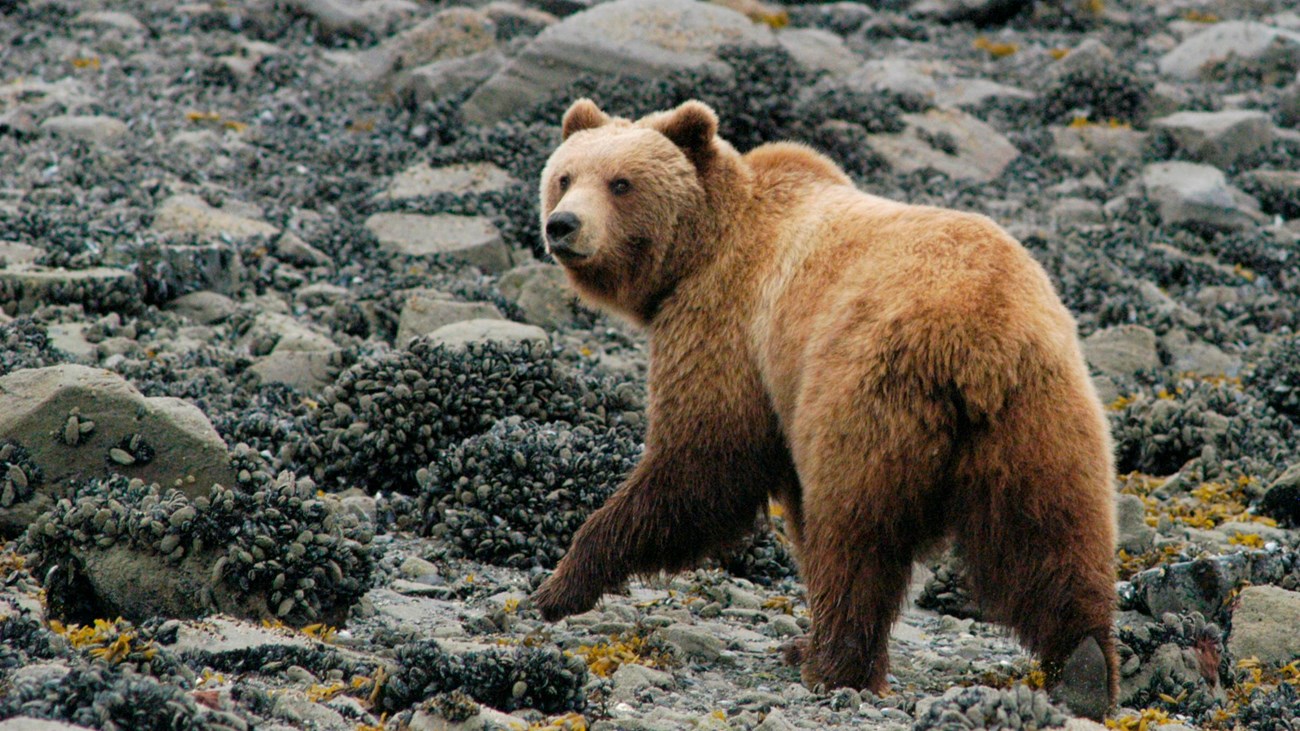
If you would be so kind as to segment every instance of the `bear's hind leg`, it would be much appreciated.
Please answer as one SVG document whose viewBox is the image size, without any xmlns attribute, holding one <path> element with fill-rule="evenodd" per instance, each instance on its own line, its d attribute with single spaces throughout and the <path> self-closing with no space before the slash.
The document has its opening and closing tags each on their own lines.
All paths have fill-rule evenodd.
<svg viewBox="0 0 1300 731">
<path fill-rule="evenodd" d="M 788 654 L 789 659 L 802 660 L 805 683 L 868 689 L 878 693 L 887 689 L 889 632 L 905 597 L 914 558 L 934 544 L 944 533 L 942 477 L 951 453 L 952 438 L 940 425 L 942 415 L 920 413 L 925 404 L 893 408 L 882 398 L 838 394 L 829 389 L 804 404 L 794 452 L 803 485 L 804 530 L 800 548 L 801 570 L 807 586 L 813 623 L 807 643 Z"/>
<path fill-rule="evenodd" d="M 955 476 L 957 493 L 954 531 L 977 597 L 991 619 L 1010 625 L 1027 648 L 1038 654 L 1056 696 L 1079 714 L 1099 719 L 1114 701 L 1118 677 L 1113 631 L 1115 601 L 1113 471 L 1104 419 L 1087 385 L 1064 383 L 1032 385 L 1019 393 L 963 446 Z"/>
</svg>

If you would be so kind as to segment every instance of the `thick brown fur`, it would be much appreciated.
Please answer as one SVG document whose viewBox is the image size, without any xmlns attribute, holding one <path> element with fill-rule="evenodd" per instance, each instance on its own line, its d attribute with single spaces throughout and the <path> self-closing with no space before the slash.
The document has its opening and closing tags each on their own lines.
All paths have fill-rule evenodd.
<svg viewBox="0 0 1300 731">
<path fill-rule="evenodd" d="M 683 569 L 748 530 L 770 497 L 782 503 L 790 519 L 814 622 L 799 659 L 807 682 L 885 690 L 888 634 L 904 596 L 914 560 L 947 538 L 956 542 L 985 610 L 1040 655 L 1052 682 L 1076 645 L 1095 637 L 1105 657 L 1112 700 L 1118 674 L 1112 632 L 1114 597 L 1113 463 L 1107 425 L 1078 346 L 1075 324 L 1040 267 L 1020 244 L 984 216 L 894 202 L 859 192 L 833 162 L 801 144 L 770 144 L 742 155 L 716 136 L 716 116 L 698 101 L 633 122 L 610 118 L 584 99 L 564 118 L 564 141 L 542 171 L 542 222 L 557 212 L 571 212 L 582 222 L 563 264 L 580 295 L 647 327 L 651 342 L 649 426 L 644 457 L 622 487 L 582 526 L 565 558 L 533 599 L 548 620 L 584 611 L 632 574 Z"/>
</svg>

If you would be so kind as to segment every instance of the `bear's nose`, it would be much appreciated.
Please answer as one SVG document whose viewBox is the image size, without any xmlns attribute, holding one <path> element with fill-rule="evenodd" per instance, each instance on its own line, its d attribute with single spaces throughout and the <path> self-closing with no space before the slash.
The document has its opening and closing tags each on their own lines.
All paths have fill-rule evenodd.
<svg viewBox="0 0 1300 731">
<path fill-rule="evenodd" d="M 548 218 L 545 228 L 545 232 L 548 239 L 552 244 L 554 249 L 556 244 L 563 244 L 574 233 L 580 229 L 581 221 L 574 213 L 565 211 L 554 213 Z M 562 246 L 558 248 L 566 248 Z"/>
</svg>

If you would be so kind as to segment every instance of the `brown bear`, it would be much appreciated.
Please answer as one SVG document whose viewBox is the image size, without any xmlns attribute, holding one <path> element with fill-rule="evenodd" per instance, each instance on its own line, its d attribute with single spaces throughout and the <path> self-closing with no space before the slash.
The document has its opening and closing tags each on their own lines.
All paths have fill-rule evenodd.
<svg viewBox="0 0 1300 731">
<path fill-rule="evenodd" d="M 568 553 L 532 599 L 548 621 L 585 611 L 632 575 L 684 569 L 749 530 L 771 498 L 785 507 L 813 620 L 809 636 L 790 653 L 807 682 L 883 691 L 887 686 L 887 640 L 917 559 L 951 538 L 988 616 L 1009 626 L 1040 660 L 1059 697 L 1084 716 L 1102 717 L 1116 693 L 1113 459 L 1107 423 L 1080 351 L 1075 324 L 1038 262 L 1006 232 L 984 216 L 895 202 L 860 192 L 832 161 L 799 143 L 766 144 L 742 155 L 717 135 L 717 116 L 697 101 L 633 121 L 610 117 L 584 98 L 563 115 L 562 142 L 541 173 L 541 212 L 547 246 L 581 296 L 645 326 L 650 342 L 648 430 L 643 458 L 622 486 L 579 530 Z"/>
</svg>

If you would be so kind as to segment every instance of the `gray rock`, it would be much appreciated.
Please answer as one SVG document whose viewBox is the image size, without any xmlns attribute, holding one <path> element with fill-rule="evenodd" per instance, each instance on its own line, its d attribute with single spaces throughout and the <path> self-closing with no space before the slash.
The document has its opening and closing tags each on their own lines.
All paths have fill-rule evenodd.
<svg viewBox="0 0 1300 731">
<path fill-rule="evenodd" d="M 1146 523 L 1146 507 L 1140 497 L 1127 494 L 1118 494 L 1116 500 L 1118 531 L 1118 546 L 1133 556 L 1143 553 L 1153 548 L 1156 530 Z"/>
<path fill-rule="evenodd" d="M 1101 75 L 1112 69 L 1117 62 L 1112 50 L 1096 38 L 1087 38 L 1061 58 L 1047 67 L 1046 79 L 1048 83 L 1055 83 L 1067 75 L 1076 74 Z"/>
<path fill-rule="evenodd" d="M 1049 217 L 1059 225 L 1089 225 L 1105 223 L 1105 215 L 1101 205 L 1094 201 L 1078 198 L 1065 198 L 1053 205 L 1049 212 Z"/>
<path fill-rule="evenodd" d="M 776 34 L 777 41 L 790 55 L 797 62 L 806 69 L 813 71 L 823 71 L 835 74 L 846 74 L 851 72 L 862 64 L 862 59 L 846 47 L 842 38 L 834 33 L 817 28 L 798 28 L 785 30 Z"/>
<path fill-rule="evenodd" d="M 722 658 L 724 646 L 721 640 L 707 632 L 686 624 L 677 623 L 658 630 L 657 634 L 676 648 L 684 655 L 708 661 L 716 661 Z"/>
<path fill-rule="evenodd" d="M 370 0 L 363 2 L 340 0 L 285 0 L 284 5 L 289 12 L 313 19 L 316 36 L 324 40 L 332 40 L 339 36 L 350 37 L 361 37 L 367 34 L 384 35 L 390 26 L 410 18 L 421 9 L 419 5 L 409 0 Z"/>
<path fill-rule="evenodd" d="M 1192 339 L 1184 330 L 1174 330 L 1161 338 L 1161 345 L 1171 358 L 1171 367 L 1178 373 L 1193 373 L 1205 375 L 1218 375 L 1237 376 L 1242 366 L 1240 358 L 1229 355 L 1216 346 L 1198 338 Z"/>
<path fill-rule="evenodd" d="M 115 30 L 133 34 L 145 31 L 146 27 L 134 16 L 128 13 L 111 11 L 87 11 L 77 15 L 72 21 L 74 25 L 94 27 L 107 30 Z"/>
<path fill-rule="evenodd" d="M 1169 642 L 1156 649 L 1135 675 L 1121 679 L 1120 703 L 1125 704 L 1132 698 L 1163 678 L 1173 682 L 1176 686 L 1181 687 L 1185 684 L 1190 687 L 1196 687 L 1204 683 L 1197 659 L 1192 650 L 1182 648 L 1175 644 Z"/>
<path fill-rule="evenodd" d="M 166 309 L 189 318 L 203 325 L 208 325 L 221 322 L 229 318 L 237 309 L 237 305 L 230 297 L 216 292 L 206 291 L 199 291 L 182 296 L 168 303 Z"/>
<path fill-rule="evenodd" d="M 274 249 L 276 256 L 283 260 L 302 266 L 311 267 L 329 267 L 335 265 L 332 257 L 307 243 L 293 233 L 286 231 L 276 240 Z"/>
<path fill-rule="evenodd" d="M 510 267 L 510 252 L 495 225 L 486 217 L 445 214 L 427 215 L 399 213 L 378 213 L 368 218 L 364 224 L 377 238 L 381 247 L 392 254 L 417 257 L 444 255 L 476 266 L 488 274 L 503 271 Z"/>
<path fill-rule="evenodd" d="M 443 344 L 450 348 L 465 348 L 471 345 L 489 342 L 501 343 L 507 346 L 528 345 L 536 352 L 549 349 L 549 339 L 545 331 L 538 327 L 505 320 L 476 319 L 445 325 L 427 336 L 431 342 Z"/>
<path fill-rule="evenodd" d="M 1260 169 L 1246 172 L 1241 177 L 1247 187 L 1254 192 L 1265 203 L 1265 207 L 1290 219 L 1300 219 L 1300 170 L 1269 170 Z"/>
<path fill-rule="evenodd" d="M 1216 616 L 1224 607 L 1233 590 L 1243 582 L 1266 584 L 1278 581 L 1289 572 L 1281 552 L 1246 551 L 1218 556 L 1203 556 L 1192 561 L 1170 564 L 1138 573 L 1131 578 L 1131 582 L 1153 616 L 1161 616 L 1167 612 L 1175 613 L 1197 611 L 1208 617 Z"/>
<path fill-rule="evenodd" d="M 1151 129 L 1166 134 L 1175 146 L 1193 159 L 1223 168 L 1232 164 L 1242 157 L 1270 144 L 1273 139 L 1273 127 L 1270 117 L 1263 112 L 1251 110 L 1231 110 L 1215 112 L 1181 112 L 1151 121 Z"/>
<path fill-rule="evenodd" d="M 421 162 L 395 175 L 387 189 L 375 196 L 375 200 L 395 200 L 443 194 L 464 195 L 500 191 L 518 183 L 511 175 L 496 165 L 486 162 L 456 164 L 435 168 L 425 162 Z"/>
<path fill-rule="evenodd" d="M 30 451 L 31 459 L 44 470 L 44 482 L 30 501 L 0 511 L 0 534 L 12 536 L 77 481 L 116 472 L 165 485 L 176 485 L 192 496 L 205 494 L 214 482 L 232 486 L 235 475 L 229 463 L 227 446 L 199 408 L 177 398 L 145 398 L 133 385 L 110 371 L 70 364 L 37 369 L 17 370 L 0 379 L 0 440 L 14 440 Z M 125 466 L 110 459 L 109 452 L 134 435 L 141 435 L 154 452 L 152 460 Z M 77 427 L 91 421 L 94 428 Z"/>
<path fill-rule="evenodd" d="M 1189 37 L 1162 57 L 1159 62 L 1159 70 L 1163 75 L 1184 80 L 1195 80 L 1211 65 L 1225 60 L 1231 55 L 1250 60 L 1260 59 L 1269 53 L 1278 51 L 1295 53 L 1300 46 L 1300 33 L 1284 30 L 1253 21 L 1237 21 L 1233 20 L 1214 24 Z"/>
<path fill-rule="evenodd" d="M 1277 114 L 1278 123 L 1286 127 L 1300 127 L 1300 79 L 1285 88 L 1281 93 L 1278 101 Z"/>
<path fill-rule="evenodd" d="M 127 270 L 102 267 L 74 270 L 23 265 L 0 269 L 0 285 L 7 285 L 17 297 L 12 301 L 0 300 L 0 304 L 11 314 L 29 313 L 40 306 L 64 299 L 51 297 L 52 292 L 70 292 L 82 287 L 107 291 L 120 288 L 124 290 L 133 288 L 136 282 L 136 276 Z"/>
<path fill-rule="evenodd" d="M 1033 100 L 1037 95 L 1026 90 L 980 78 L 952 77 L 938 81 L 938 88 L 934 98 L 935 104 L 942 107 L 963 108 L 977 108 L 994 101 L 1007 102 Z"/>
<path fill-rule="evenodd" d="M 990 23 L 1003 21 L 1031 3 L 1027 0 L 920 0 L 911 7 L 910 12 L 944 21 L 968 21 L 978 23 Z"/>
<path fill-rule="evenodd" d="M 894 57 L 869 60 L 861 65 L 856 70 L 839 80 L 846 88 L 862 93 L 885 92 L 924 100 L 933 98 L 939 93 L 939 85 L 935 78 L 936 72 L 947 69 L 946 65 L 936 62 Z M 826 83 L 834 83 L 834 79 Z"/>
<path fill-rule="evenodd" d="M 416 294 L 407 299 L 401 313 L 395 343 L 402 348 L 413 338 L 429 334 L 447 325 L 468 320 L 504 320 L 504 317 L 495 305 L 487 302 L 462 302 Z"/>
<path fill-rule="evenodd" d="M 868 145 L 889 163 L 894 172 L 904 174 L 927 168 L 934 169 L 955 179 L 986 182 L 997 178 L 1019 154 L 1016 148 L 993 128 L 973 116 L 956 110 L 932 109 L 923 114 L 903 115 L 907 126 L 903 133 L 868 135 Z"/>
<path fill-rule="evenodd" d="M 45 253 L 44 249 L 16 242 L 0 241 L 0 266 L 23 265 L 33 264 L 37 259 Z"/>
<path fill-rule="evenodd" d="M 691 0 L 613 0 L 572 16 L 542 31 L 504 68 L 475 91 L 460 111 L 468 122 L 483 124 L 502 120 L 518 110 L 526 109 L 583 75 L 615 73 L 639 77 L 656 77 L 678 70 L 720 63 L 715 54 L 724 45 L 771 46 L 776 42 L 770 29 L 733 10 Z"/>
<path fill-rule="evenodd" d="M 1091 125 L 1080 127 L 1050 127 L 1055 153 L 1074 162 L 1086 164 L 1098 158 L 1107 159 L 1131 159 L 1140 158 L 1146 145 L 1148 134 L 1125 127 L 1112 127 L 1101 125 Z"/>
<path fill-rule="evenodd" d="M 1227 640 L 1228 649 L 1238 660 L 1254 657 L 1271 666 L 1280 666 L 1300 657 L 1300 605 L 1300 593 L 1273 586 L 1251 586 L 1242 590 L 1237 598 L 1237 604 L 1232 616 L 1232 628 Z"/>
<path fill-rule="evenodd" d="M 1142 183 L 1148 198 L 1156 203 L 1161 219 L 1167 224 L 1191 224 L 1217 230 L 1232 231 L 1244 229 L 1262 220 L 1252 199 L 1228 184 L 1222 171 L 1211 166 L 1179 161 L 1153 163 L 1145 167 L 1142 174 Z"/>
<path fill-rule="evenodd" d="M 1156 345 L 1156 336 L 1150 329 L 1135 325 L 1119 325 L 1100 330 L 1085 338 L 1082 343 L 1086 360 L 1093 369 L 1104 375 L 1119 378 L 1131 378 L 1137 371 L 1155 369 L 1161 364 Z"/>
<path fill-rule="evenodd" d="M 440 60 L 402 72 L 394 77 L 392 84 L 393 93 L 405 107 L 418 107 L 430 101 L 457 96 L 477 87 L 502 69 L 506 64 L 507 58 L 498 50 L 493 49 L 462 57 Z"/>
<path fill-rule="evenodd" d="M 652 687 L 663 688 L 672 688 L 676 684 L 671 674 L 663 671 L 636 664 L 627 663 L 620 666 L 611 676 L 614 685 L 613 694 L 616 699 L 625 701 L 634 699 L 637 693 L 643 689 Z"/>
<path fill-rule="evenodd" d="M 329 336 L 288 315 L 274 312 L 262 312 L 257 314 L 252 323 L 237 341 L 238 345 L 248 350 L 252 355 L 263 356 L 275 351 L 294 352 L 330 351 L 337 346 Z"/>
<path fill-rule="evenodd" d="M 795 727 L 785 717 L 784 713 L 779 709 L 771 709 L 766 715 L 761 723 L 754 727 L 754 731 L 794 731 Z"/>
<path fill-rule="evenodd" d="M 269 223 L 212 207 L 201 197 L 188 194 L 178 194 L 165 199 L 156 212 L 152 228 L 159 233 L 189 234 L 203 236 L 228 236 L 236 239 L 257 236 L 275 236 L 280 230 Z"/>
<path fill-rule="evenodd" d="M 63 722 L 43 719 L 36 719 L 23 716 L 18 716 L 0 722 L 0 731 L 89 731 L 88 727 Z"/>
<path fill-rule="evenodd" d="M 360 54 L 357 66 L 354 70 L 357 80 L 366 83 L 385 81 L 395 73 L 445 59 L 463 57 L 492 49 L 495 44 L 495 25 L 481 12 L 467 7 L 451 7 L 407 29 L 375 48 Z"/>
<path fill-rule="evenodd" d="M 257 376 L 261 383 L 277 383 L 289 385 L 305 393 L 313 393 L 332 383 L 336 378 L 338 370 L 337 354 L 340 350 L 335 347 L 322 350 L 282 350 L 278 348 L 269 354 L 260 358 L 248 368 L 249 372 Z"/>
<path fill-rule="evenodd" d="M 273 629 L 223 616 L 212 616 L 201 622 L 184 622 L 178 632 L 177 639 L 172 648 L 177 654 L 208 660 L 229 656 L 237 656 L 253 649 L 270 649 L 279 647 L 293 649 L 308 649 L 322 645 L 303 634 L 285 629 Z"/>
<path fill-rule="evenodd" d="M 552 329 L 571 322 L 573 318 L 573 309 L 579 302 L 560 266 L 545 264 L 528 264 L 513 269 L 503 274 L 498 281 L 498 287 L 504 297 L 514 302 L 523 311 L 525 322 Z"/>
<path fill-rule="evenodd" d="M 1300 462 L 1290 466 L 1270 485 L 1260 500 L 1259 507 L 1261 513 L 1290 525 L 1300 526 Z"/>
<path fill-rule="evenodd" d="M 520 35 L 533 36 L 547 27 L 559 22 L 559 17 L 549 12 L 503 0 L 494 0 L 481 9 L 497 26 L 497 35 L 499 39 L 510 39 Z"/>
<path fill-rule="evenodd" d="M 39 127 L 54 136 L 77 140 L 95 144 L 107 144 L 119 139 L 127 133 L 128 126 L 122 121 L 108 116 L 92 115 L 62 115 L 46 119 Z"/>
</svg>

